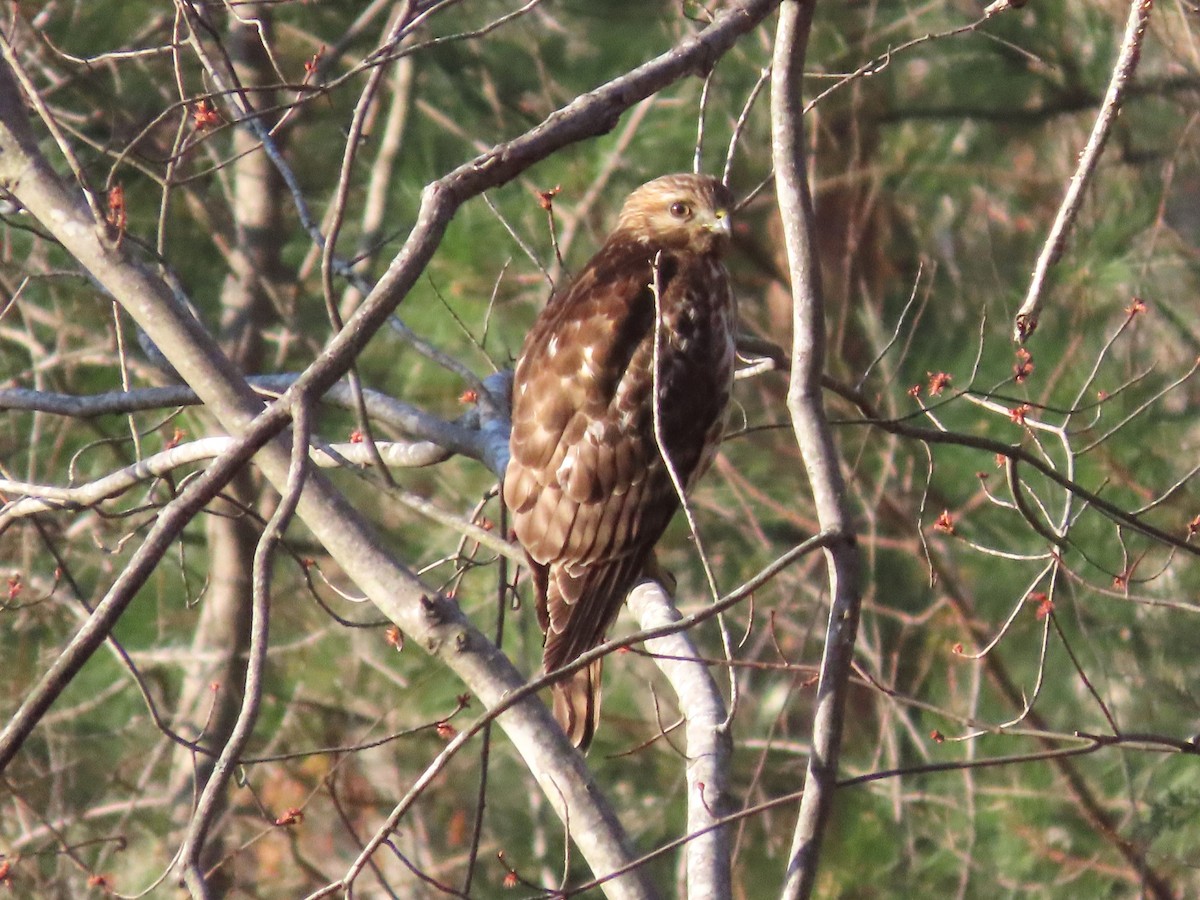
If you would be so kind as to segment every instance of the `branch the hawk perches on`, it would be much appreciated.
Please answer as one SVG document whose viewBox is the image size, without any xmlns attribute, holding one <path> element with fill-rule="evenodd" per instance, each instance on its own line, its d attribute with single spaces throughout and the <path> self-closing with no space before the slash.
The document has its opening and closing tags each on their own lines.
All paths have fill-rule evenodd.
<svg viewBox="0 0 1200 900">
<path fill-rule="evenodd" d="M 722 433 L 733 378 L 736 306 L 721 256 L 729 241 L 733 194 L 716 179 L 698 175 L 668 175 L 641 186 L 625 201 L 614 232 L 568 287 L 552 297 L 527 336 L 515 370 L 510 458 L 503 493 L 512 514 L 516 535 L 528 555 L 545 642 L 542 662 L 549 673 L 601 643 L 626 597 L 652 559 L 653 548 L 681 503 L 662 455 L 666 455 L 686 491 L 712 462 Z M 599 718 L 601 660 L 553 683 L 555 716 L 576 747 L 588 748 Z M 662 312 L 655 373 L 656 308 Z M 655 381 L 657 386 L 659 445 L 652 397 Z"/>
</svg>

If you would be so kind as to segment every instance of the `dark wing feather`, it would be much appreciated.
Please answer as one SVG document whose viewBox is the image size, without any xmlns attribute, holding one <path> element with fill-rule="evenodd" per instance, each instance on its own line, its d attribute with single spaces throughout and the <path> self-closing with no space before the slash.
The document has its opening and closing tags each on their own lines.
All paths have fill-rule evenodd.
<svg viewBox="0 0 1200 900">
<path fill-rule="evenodd" d="M 627 440 L 632 429 L 622 429 L 612 403 L 629 371 L 628 362 L 652 325 L 653 305 L 647 285 L 648 263 L 644 253 L 601 252 L 565 292 L 554 297 L 527 337 L 516 371 L 513 404 L 512 456 L 505 480 L 505 500 L 512 511 L 518 536 L 531 557 L 541 563 L 596 558 L 585 551 L 596 543 L 595 534 L 615 532 L 610 496 L 627 493 L 634 480 L 643 476 L 651 448 Z M 641 265 L 620 264 L 630 256 L 641 256 Z"/>
</svg>

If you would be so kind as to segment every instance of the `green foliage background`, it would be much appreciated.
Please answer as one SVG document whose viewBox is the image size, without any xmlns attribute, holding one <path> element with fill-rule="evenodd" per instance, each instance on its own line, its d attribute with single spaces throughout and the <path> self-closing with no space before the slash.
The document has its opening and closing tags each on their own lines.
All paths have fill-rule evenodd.
<svg viewBox="0 0 1200 900">
<path fill-rule="evenodd" d="M 883 415 L 929 426 L 921 402 L 950 430 L 1024 445 L 1061 468 L 1067 459 L 1055 435 L 1020 428 L 1004 410 L 1029 402 L 1033 419 L 1065 427 L 1076 452 L 1116 427 L 1112 437 L 1074 458 L 1074 480 L 1128 510 L 1162 499 L 1146 519 L 1180 537 L 1200 510 L 1196 379 L 1200 269 L 1199 25 L 1188 3 L 1160 3 L 1137 79 L 1052 283 L 1027 382 L 1014 384 L 1010 321 L 1104 92 L 1125 18 L 1124 4 L 1029 3 L 967 33 L 902 44 L 971 22 L 980 4 L 820 3 L 810 53 L 809 96 L 876 58 L 875 72 L 830 92 L 809 116 L 833 377 L 862 390 Z M 831 392 L 829 402 L 861 527 L 867 589 L 859 661 L 865 679 L 852 695 L 843 762 L 846 775 L 1045 751 L 1037 733 L 1109 732 L 1098 695 L 1122 730 L 1184 741 L 1199 729 L 1200 572 L 1193 558 L 1126 531 L 1077 501 L 1059 580 L 1039 578 L 1049 546 L 1012 507 L 991 454 L 891 437 Z M 1117 847 L 1124 841 L 1182 896 L 1198 892 L 1196 759 L 1155 746 L 1106 749 L 1069 763 L 1119 837 L 1099 830 L 1060 771 L 1045 760 L 885 779 L 843 789 L 823 865 L 822 897 L 1136 897 L 1146 884 Z M 421 729 L 378 748 L 246 765 L 230 819 L 235 896 L 298 897 L 333 878 L 444 742 L 429 725 L 453 714 L 461 685 L 415 648 L 393 649 L 377 616 L 332 588 L 354 594 L 297 526 L 276 574 L 270 682 L 252 753 L 269 757 Z M 88 874 L 104 873 L 123 894 L 145 888 L 171 860 L 185 797 L 164 794 L 172 752 L 123 667 L 109 654 L 88 664 L 0 785 L 0 853 L 18 862 L 13 889 L 27 896 L 85 896 Z M 412 107 L 389 190 L 387 231 L 370 262 L 377 278 L 412 226 L 421 187 L 486 146 L 519 134 L 577 95 L 663 51 L 705 16 L 698 4 L 570 2 L 546 5 L 482 38 L 451 41 L 415 52 Z M 122 185 L 128 207 L 127 239 L 154 248 L 165 156 L 182 111 L 154 121 L 176 102 L 169 56 L 83 67 L 69 59 L 165 41 L 171 7 L 144 1 L 47 6 L 36 27 L 64 81 L 45 88 L 93 186 Z M 102 596 L 181 477 L 105 504 L 102 516 L 57 512 L 0 533 L 12 602 L 0 608 L 3 709 L 14 710 L 80 622 L 81 604 Z M 734 783 L 747 806 L 800 789 L 825 612 L 824 569 L 812 558 L 784 573 L 730 618 L 740 661 Z M 563 151 L 489 196 L 508 225 L 560 277 L 587 260 L 627 191 L 652 176 L 692 165 L 701 82 L 691 78 L 663 92 L 624 148 L 624 129 Z M 0 286 L 15 302 L 1 320 L 0 385 L 89 395 L 121 388 L 116 335 L 132 345 L 134 328 L 27 218 L 7 218 Z M 730 441 L 694 501 L 722 589 L 731 589 L 816 528 L 785 406 L 786 376 L 772 373 L 739 383 Z M 508 365 L 549 286 L 494 212 L 474 199 L 457 216 L 428 271 L 398 312 L 420 335 L 484 375 Z M 609 661 L 604 729 L 589 760 L 641 849 L 662 845 L 684 829 L 683 760 L 657 733 L 677 712 L 652 663 L 633 652 Z M 84 483 L 126 463 L 163 446 L 179 428 L 189 440 L 213 431 L 202 409 L 75 420 L 9 410 L 0 415 L 0 455 L 6 476 L 43 483 Z M 165 259 L 205 323 L 216 328 L 232 231 L 223 194 L 232 128 L 201 135 L 175 175 L 185 180 L 164 214 Z M 170 720 L 210 574 L 203 523 L 197 520 L 122 621 L 116 636 L 140 668 L 159 711 Z M 471 896 L 510 896 L 496 852 L 534 884 L 562 872 L 563 835 L 529 774 L 500 736 L 491 755 L 481 870 Z M 336 479 L 385 532 L 397 556 L 455 595 L 485 631 L 497 618 L 496 562 L 483 550 L 461 571 L 457 535 L 430 523 L 358 473 Z M 397 851 L 438 880 L 460 880 L 480 767 L 478 753 L 459 756 L 397 833 Z M 329 92 L 279 91 L 283 103 L 302 98 L 280 139 L 318 221 L 327 213 L 362 73 Z M 311 242 L 285 201 L 282 295 L 265 335 L 270 371 L 299 371 L 330 337 Z M 743 209 L 732 261 L 746 330 L 786 345 L 790 325 L 779 231 L 769 186 Z M 359 361 L 364 383 L 450 419 L 463 411 L 461 382 L 384 332 Z M 740 109 L 771 53 L 769 28 L 744 39 L 715 69 L 708 100 L 703 168 L 718 172 Z M 358 13 L 357 4 L 280 3 L 271 7 L 275 61 L 294 86 L 319 48 L 334 48 Z M 785 807 L 740 822 L 735 876 L 743 897 L 777 893 L 795 816 Z M 466 516 L 495 480 L 476 462 L 459 459 L 395 475 L 403 488 Z M 750 112 L 731 172 L 740 196 L 771 175 L 766 94 Z M 612 169 L 559 270 L 537 191 L 559 186 L 559 218 Z M 702 606 L 707 591 L 685 528 L 677 521 L 663 546 L 685 610 Z M 541 638 L 526 606 L 505 612 L 503 649 L 532 673 Z M 426 38 L 478 28 L 512 7 L 491 1 L 455 6 L 430 20 Z M 352 252 L 373 143 L 365 139 L 339 249 Z M 371 30 L 346 45 L 324 74 L 334 79 L 374 48 Z M 319 427 L 328 439 L 346 440 L 354 418 L 325 409 Z M 1029 487 L 1057 517 L 1063 492 L 1025 469 Z M 212 88 L 186 52 L 178 68 L 190 97 Z M 163 380 L 135 350 L 128 365 L 134 386 Z M 1016 611 L 1011 629 L 982 662 L 969 658 Z M 1024 599 L 1031 591 L 1053 592 L 1053 624 Z M 397 874 L 402 896 L 439 896 L 430 885 Z M 269 825 L 289 805 L 306 811 L 290 830 Z M 709 655 L 721 656 L 715 629 L 696 635 Z M 930 396 L 930 375 L 952 375 L 947 393 Z M 673 883 L 673 859 L 652 863 L 663 885 Z M 943 508 L 955 518 L 953 535 L 933 528 Z M 336 624 L 314 598 L 366 628 Z M 996 409 L 969 401 L 990 391 Z M 56 830 L 19 843 L 48 821 Z"/>
</svg>

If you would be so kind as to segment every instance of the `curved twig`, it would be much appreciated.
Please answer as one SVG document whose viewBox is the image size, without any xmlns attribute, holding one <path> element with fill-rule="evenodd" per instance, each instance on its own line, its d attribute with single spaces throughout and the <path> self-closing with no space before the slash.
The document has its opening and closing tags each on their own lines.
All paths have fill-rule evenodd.
<svg viewBox="0 0 1200 900">
<path fill-rule="evenodd" d="M 1043 301 L 1045 283 L 1050 269 L 1060 258 L 1068 235 L 1083 200 L 1084 192 L 1095 172 L 1101 154 L 1121 105 L 1125 91 L 1138 65 L 1142 45 L 1154 0 L 1133 0 L 1130 10 L 1117 62 L 1090 136 L 1080 156 L 1079 161 L 1038 259 L 1026 297 L 1014 318 L 1014 340 L 1023 344 L 1036 329 Z"/>
</svg>

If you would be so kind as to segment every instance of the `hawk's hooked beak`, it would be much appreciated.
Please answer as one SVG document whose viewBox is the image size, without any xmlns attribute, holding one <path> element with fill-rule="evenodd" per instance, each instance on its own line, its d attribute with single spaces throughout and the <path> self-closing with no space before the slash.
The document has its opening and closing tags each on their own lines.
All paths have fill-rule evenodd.
<svg viewBox="0 0 1200 900">
<path fill-rule="evenodd" d="M 718 208 L 715 212 L 712 220 L 704 224 L 704 228 L 714 234 L 714 236 L 725 239 L 730 239 L 732 232 L 732 227 L 731 218 L 727 210 Z"/>
</svg>

